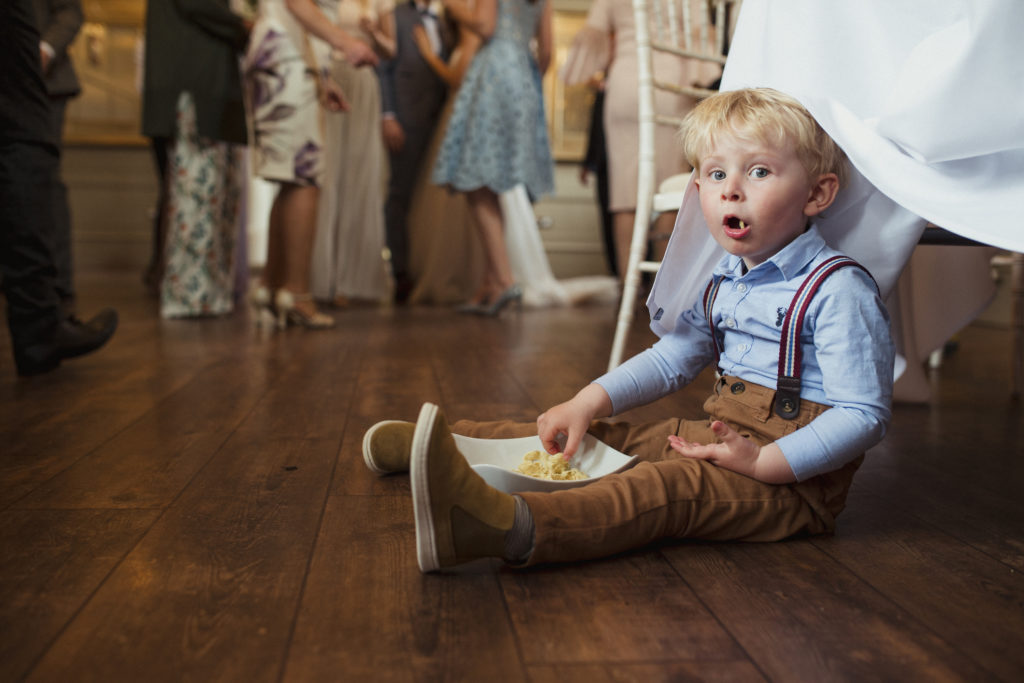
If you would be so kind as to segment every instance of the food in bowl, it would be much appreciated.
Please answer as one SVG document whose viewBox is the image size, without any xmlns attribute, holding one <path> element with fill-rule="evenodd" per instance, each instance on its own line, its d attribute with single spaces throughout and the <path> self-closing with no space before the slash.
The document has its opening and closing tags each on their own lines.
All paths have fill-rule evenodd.
<svg viewBox="0 0 1024 683">
<path fill-rule="evenodd" d="M 574 481 L 588 479 L 589 475 L 582 471 L 569 465 L 569 461 L 562 453 L 548 454 L 535 449 L 524 455 L 522 460 L 517 467 L 515 471 L 535 478 L 556 481 Z"/>
</svg>

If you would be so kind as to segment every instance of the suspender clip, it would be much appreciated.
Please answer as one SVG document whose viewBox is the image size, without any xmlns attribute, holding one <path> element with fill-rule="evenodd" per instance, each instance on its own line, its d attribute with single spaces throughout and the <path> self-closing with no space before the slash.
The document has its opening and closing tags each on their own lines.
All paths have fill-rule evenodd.
<svg viewBox="0 0 1024 683">
<path fill-rule="evenodd" d="M 774 412 L 783 419 L 792 420 L 798 415 L 800 408 L 800 401 L 801 381 L 799 377 L 779 376 L 777 382 L 777 388 L 774 406 Z"/>
</svg>

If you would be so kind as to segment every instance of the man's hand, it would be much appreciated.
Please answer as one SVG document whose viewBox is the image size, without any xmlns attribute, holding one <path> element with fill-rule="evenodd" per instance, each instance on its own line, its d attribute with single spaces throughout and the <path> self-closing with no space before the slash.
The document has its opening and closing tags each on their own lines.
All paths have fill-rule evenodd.
<svg viewBox="0 0 1024 683">
<path fill-rule="evenodd" d="M 581 165 L 579 171 L 579 180 L 582 186 L 587 186 L 589 183 L 590 169 L 585 165 Z"/>
<path fill-rule="evenodd" d="M 377 55 L 367 43 L 361 40 L 349 37 L 339 48 L 347 62 L 353 66 L 374 65 L 378 63 Z"/>
<path fill-rule="evenodd" d="M 382 133 L 385 145 L 390 153 L 397 153 L 403 148 L 405 141 L 404 131 L 399 123 L 396 119 L 389 117 L 385 117 L 382 121 Z"/>
<path fill-rule="evenodd" d="M 330 77 L 323 79 L 322 100 L 323 106 L 329 110 L 335 112 L 344 112 L 350 110 L 350 106 L 340 85 Z"/>
<path fill-rule="evenodd" d="M 767 483 L 781 484 L 795 482 L 795 477 L 781 450 L 773 443 L 760 448 L 755 442 L 743 437 L 729 426 L 720 421 L 714 421 L 711 426 L 713 432 L 720 442 L 713 444 L 701 444 L 687 441 L 675 435 L 667 436 L 672 449 L 687 457 L 707 461 L 716 465 Z"/>
</svg>

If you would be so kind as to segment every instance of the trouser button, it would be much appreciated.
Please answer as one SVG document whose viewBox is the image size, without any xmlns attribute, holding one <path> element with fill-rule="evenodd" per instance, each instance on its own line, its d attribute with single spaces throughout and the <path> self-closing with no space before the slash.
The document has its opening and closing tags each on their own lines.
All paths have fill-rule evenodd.
<svg viewBox="0 0 1024 683">
<path fill-rule="evenodd" d="M 736 382 L 731 385 L 730 389 L 731 393 L 735 394 L 739 394 L 745 392 L 745 385 L 741 382 Z"/>
</svg>

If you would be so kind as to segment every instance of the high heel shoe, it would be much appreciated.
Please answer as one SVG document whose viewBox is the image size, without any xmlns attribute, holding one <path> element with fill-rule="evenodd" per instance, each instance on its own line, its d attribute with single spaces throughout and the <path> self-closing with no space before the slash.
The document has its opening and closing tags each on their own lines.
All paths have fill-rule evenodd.
<svg viewBox="0 0 1024 683">
<path fill-rule="evenodd" d="M 276 316 L 271 299 L 271 294 L 269 288 L 264 285 L 258 285 L 251 290 L 249 296 L 249 302 L 253 317 L 254 324 L 258 327 L 266 327 L 271 328 L 275 326 Z"/>
<path fill-rule="evenodd" d="M 290 324 L 295 324 L 310 329 L 326 329 L 334 327 L 335 321 L 332 317 L 318 312 L 307 314 L 295 305 L 300 302 L 312 301 L 312 294 L 297 295 L 285 289 L 279 289 L 275 295 L 275 305 L 277 316 L 277 322 L 279 329 L 285 329 Z"/>
<path fill-rule="evenodd" d="M 486 309 L 486 304 L 482 302 L 467 301 L 454 307 L 456 312 L 462 314 L 480 314 L 485 307 Z"/>
<path fill-rule="evenodd" d="M 522 302 L 522 290 L 517 284 L 513 284 L 502 292 L 491 302 L 486 306 L 481 307 L 480 314 L 493 317 L 497 316 L 507 305 L 514 303 L 521 308 Z"/>
</svg>

